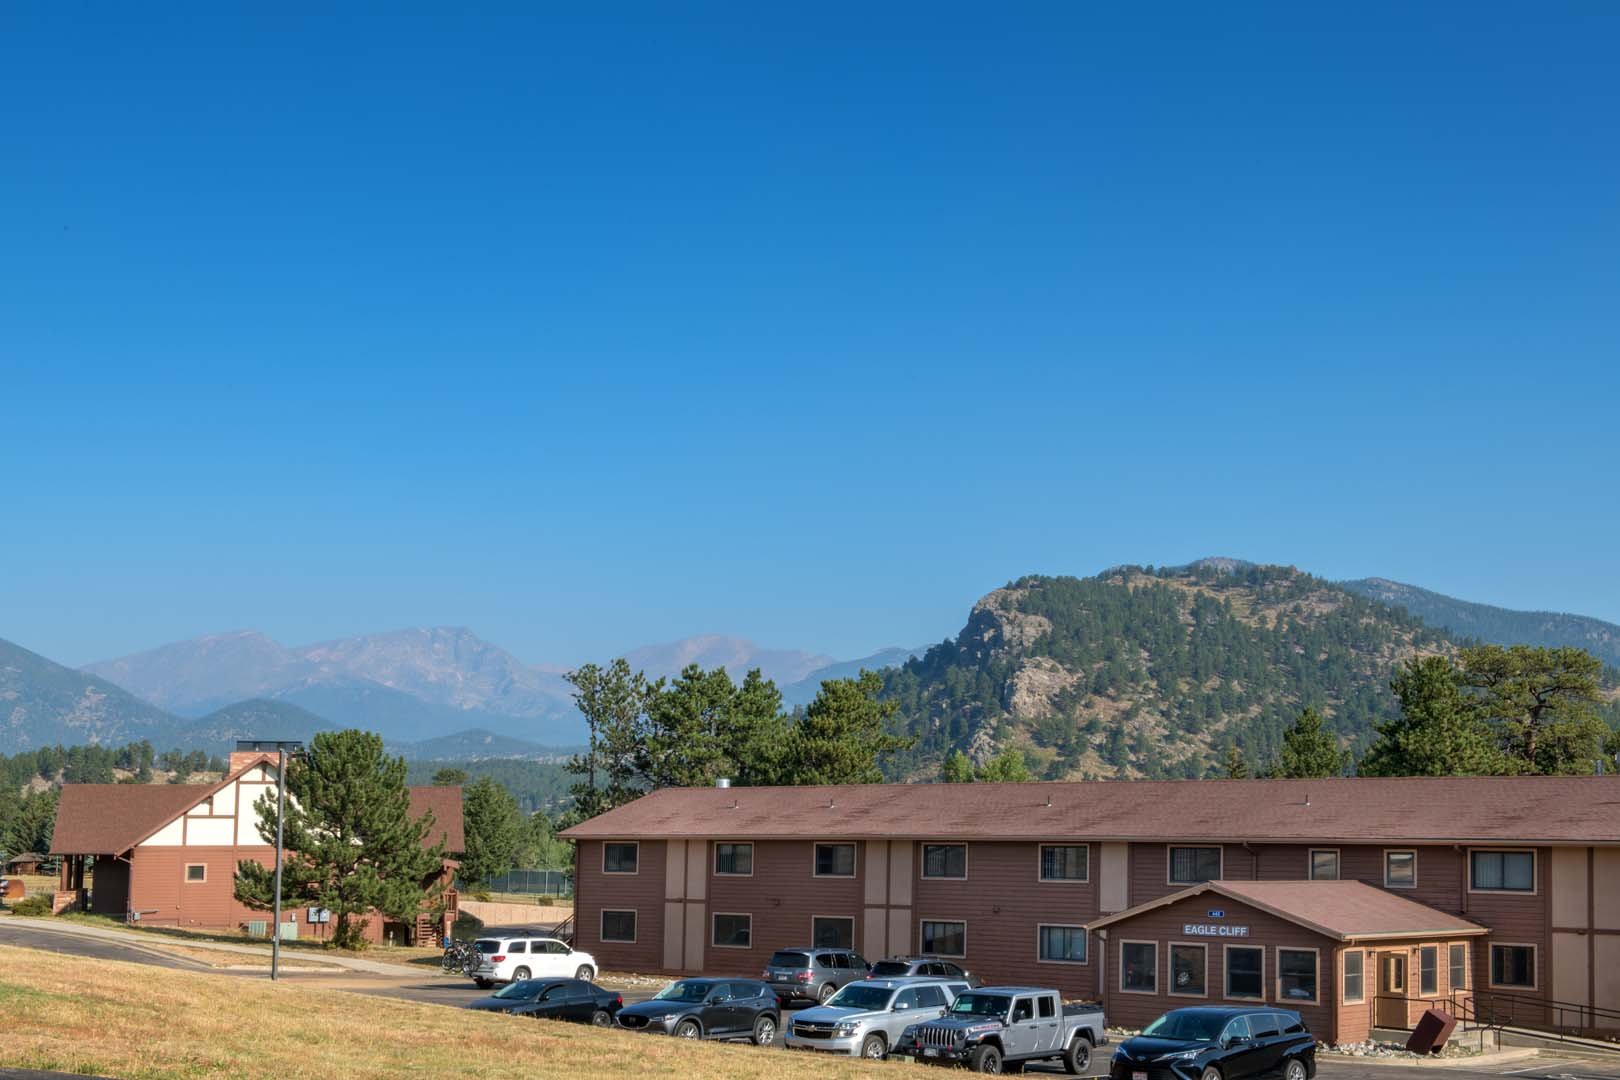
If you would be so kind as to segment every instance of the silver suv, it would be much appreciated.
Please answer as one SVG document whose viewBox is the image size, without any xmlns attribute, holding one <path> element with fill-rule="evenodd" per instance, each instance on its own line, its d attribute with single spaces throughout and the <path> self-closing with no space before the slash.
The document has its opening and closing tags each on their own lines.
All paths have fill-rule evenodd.
<svg viewBox="0 0 1620 1080">
<path fill-rule="evenodd" d="M 941 1017 L 956 996 L 970 989 L 965 982 L 925 978 L 898 978 L 894 979 L 868 979 L 846 985 L 824 1004 L 796 1014 L 784 1037 L 788 1049 L 809 1050 L 879 1059 L 885 1058 L 906 1028 Z"/>
<path fill-rule="evenodd" d="M 865 959 L 851 949 L 807 947 L 777 950 L 770 958 L 761 976 L 785 1006 L 798 998 L 824 1003 L 838 990 L 847 984 L 867 977 L 869 965 Z"/>
</svg>

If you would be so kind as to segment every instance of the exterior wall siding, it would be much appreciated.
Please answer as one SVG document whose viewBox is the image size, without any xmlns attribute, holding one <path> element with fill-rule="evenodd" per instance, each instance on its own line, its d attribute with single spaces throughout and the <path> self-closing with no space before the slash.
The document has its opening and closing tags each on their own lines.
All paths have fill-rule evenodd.
<svg viewBox="0 0 1620 1080">
<path fill-rule="evenodd" d="M 587 841 L 577 844 L 575 941 L 579 947 L 593 955 L 603 970 L 654 971 L 670 970 L 664 962 L 664 939 L 666 932 L 679 934 L 679 924 L 666 927 L 665 912 L 666 843 L 662 841 L 640 841 L 636 874 L 603 874 L 603 842 Z M 632 943 L 601 941 L 601 914 L 604 909 L 636 911 L 636 941 Z"/>
</svg>

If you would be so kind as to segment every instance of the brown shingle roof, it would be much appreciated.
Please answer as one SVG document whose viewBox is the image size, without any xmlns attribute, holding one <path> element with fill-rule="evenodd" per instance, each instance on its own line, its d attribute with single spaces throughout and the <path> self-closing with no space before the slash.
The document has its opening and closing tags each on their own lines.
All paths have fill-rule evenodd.
<svg viewBox="0 0 1620 1080">
<path fill-rule="evenodd" d="M 1077 837 L 1100 840 L 1423 842 L 1614 843 L 1620 838 L 1620 776 L 1589 777 L 1351 778 L 1317 780 L 1118 781 L 981 784 L 854 785 L 786 788 L 693 788 L 660 790 L 562 832 L 570 839 L 647 838 L 922 838 L 1008 840 Z"/>
<path fill-rule="evenodd" d="M 51 848 L 53 855 L 121 854 L 148 837 L 232 779 L 208 785 L 67 784 L 62 787 Z M 409 789 L 411 815 L 418 817 L 431 808 L 435 817 L 435 827 L 423 842 L 429 847 L 444 837 L 448 853 L 461 852 L 465 845 L 459 787 L 413 787 Z"/>
<path fill-rule="evenodd" d="M 1197 885 L 1162 898 L 1089 923 L 1087 928 L 1095 930 L 1198 895 L 1217 895 L 1236 900 L 1341 941 L 1375 938 L 1409 937 L 1429 935 L 1466 936 L 1486 933 L 1484 926 L 1358 881 L 1296 881 L 1219 881 Z"/>
</svg>

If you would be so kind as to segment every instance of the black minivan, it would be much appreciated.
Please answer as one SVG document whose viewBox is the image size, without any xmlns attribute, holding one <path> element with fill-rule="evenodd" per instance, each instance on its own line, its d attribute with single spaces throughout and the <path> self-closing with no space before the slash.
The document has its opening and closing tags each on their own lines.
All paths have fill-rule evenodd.
<svg viewBox="0 0 1620 1080">
<path fill-rule="evenodd" d="M 1140 1035 L 1124 1040 L 1113 1053 L 1109 1080 L 1235 1080 L 1279 1074 L 1286 1080 L 1311 1080 L 1316 1073 L 1315 1040 L 1297 1012 L 1261 1006 L 1249 1007 L 1188 1007 L 1167 1012 L 1145 1027 Z"/>
</svg>

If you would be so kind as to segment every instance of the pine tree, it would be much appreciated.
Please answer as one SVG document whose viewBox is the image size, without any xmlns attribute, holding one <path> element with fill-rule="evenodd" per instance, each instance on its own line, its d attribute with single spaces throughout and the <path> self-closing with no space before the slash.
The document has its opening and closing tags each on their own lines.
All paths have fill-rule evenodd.
<svg viewBox="0 0 1620 1080">
<path fill-rule="evenodd" d="M 729 751 L 730 719 L 736 688 L 723 666 L 706 672 L 697 664 L 688 665 L 668 686 L 650 697 L 646 711 L 645 753 L 647 782 L 651 788 L 712 786 L 717 778 L 735 773 Z"/>
<path fill-rule="evenodd" d="M 432 786 L 461 786 L 468 783 L 469 775 L 465 770 L 454 767 L 445 767 L 437 770 L 431 780 Z"/>
<path fill-rule="evenodd" d="M 948 754 L 942 763 L 941 778 L 942 782 L 949 783 L 972 783 L 975 778 L 975 771 L 971 759 L 963 752 L 958 749 Z"/>
<path fill-rule="evenodd" d="M 1308 706 L 1283 734 L 1283 744 L 1278 761 L 1270 775 L 1282 778 L 1315 778 L 1342 776 L 1349 762 L 1349 754 L 1342 750 L 1334 733 L 1325 729 L 1323 717 Z"/>
<path fill-rule="evenodd" d="M 880 783 L 883 778 L 880 759 L 887 753 L 911 748 L 913 740 L 889 733 L 886 727 L 898 704 L 892 700 L 879 700 L 883 679 L 876 673 L 862 670 L 858 678 L 826 680 L 791 733 L 783 766 L 781 783 L 801 785 L 824 784 Z"/>
<path fill-rule="evenodd" d="M 461 879 L 469 884 L 487 884 L 491 879 L 512 869 L 524 837 L 524 823 L 515 800 L 507 790 L 486 776 L 463 789 L 463 814 L 466 848 L 460 869 Z"/>
<path fill-rule="evenodd" d="M 1371 776 L 1464 776 L 1495 775 L 1503 771 L 1503 760 L 1496 747 L 1492 732 L 1481 716 L 1474 700 L 1464 693 L 1456 666 L 1445 656 L 1416 657 L 1399 666 L 1390 686 L 1401 705 L 1400 717 L 1374 726 L 1378 737 L 1360 763 L 1359 773 Z"/>
<path fill-rule="evenodd" d="M 1484 645 L 1461 650 L 1462 684 L 1477 696 L 1478 709 L 1493 730 L 1509 771 L 1532 774 L 1590 774 L 1602 752 L 1608 731 L 1595 709 L 1602 700 L 1599 690 L 1600 662 L 1580 648 Z"/>
<path fill-rule="evenodd" d="M 978 770 L 976 777 L 979 782 L 1030 782 L 1036 778 L 1028 767 L 1023 750 L 1016 748 L 1009 748 L 995 755 Z"/>
<path fill-rule="evenodd" d="M 662 690 L 662 680 L 650 683 L 642 672 L 632 672 L 626 660 L 619 658 L 605 669 L 590 663 L 564 676 L 575 686 L 574 701 L 588 725 L 588 746 L 585 754 L 574 756 L 565 767 L 581 779 L 572 786 L 574 816 L 582 821 L 639 797 L 647 788 L 646 712 L 653 697 Z"/>
<path fill-rule="evenodd" d="M 283 907 L 319 906 L 333 913 L 333 945 L 340 948 L 363 948 L 367 914 L 373 909 L 397 920 L 413 920 L 429 897 L 423 882 L 443 865 L 444 845 L 422 846 L 436 830 L 431 812 L 418 819 L 411 816 L 404 759 L 385 755 L 381 736 L 357 730 L 316 733 L 307 756 L 290 760 L 286 775 L 287 805 L 284 827 L 284 848 Z M 235 894 L 240 901 L 258 910 L 269 910 L 274 900 L 273 869 L 252 860 L 242 860 L 236 869 Z M 275 793 L 262 796 L 257 806 L 259 834 L 265 843 L 275 843 L 277 807 Z"/>
<path fill-rule="evenodd" d="M 1230 779 L 1247 779 L 1250 775 L 1250 770 L 1241 752 L 1235 743 L 1227 746 L 1223 761 L 1223 766 L 1226 776 Z"/>
</svg>

